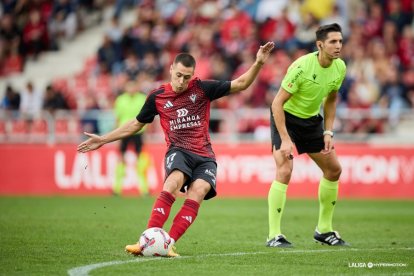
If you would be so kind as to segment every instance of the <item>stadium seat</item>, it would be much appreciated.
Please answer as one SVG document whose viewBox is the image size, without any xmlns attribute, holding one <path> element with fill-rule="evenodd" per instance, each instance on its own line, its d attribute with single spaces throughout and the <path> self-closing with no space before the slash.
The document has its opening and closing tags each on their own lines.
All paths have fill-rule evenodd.
<svg viewBox="0 0 414 276">
<path fill-rule="evenodd" d="M 112 80 L 111 76 L 107 75 L 101 75 L 94 79 L 95 82 L 93 88 L 94 92 L 99 95 L 101 95 L 110 96 L 112 93 Z"/>
<path fill-rule="evenodd" d="M 48 126 L 46 121 L 42 119 L 37 119 L 39 120 L 34 120 L 32 124 L 31 130 L 31 134 L 38 135 L 47 135 L 48 133 Z"/>
<path fill-rule="evenodd" d="M 81 129 L 79 121 L 75 118 L 60 118 L 55 120 L 55 138 L 57 142 L 77 142 L 81 132 Z"/>
<path fill-rule="evenodd" d="M 92 57 L 86 59 L 84 62 L 83 66 L 82 71 L 84 75 L 89 76 L 93 74 L 96 68 L 97 64 L 97 60 L 96 56 L 92 56 Z"/>
<path fill-rule="evenodd" d="M 52 84 L 53 88 L 57 90 L 63 92 L 61 93 L 66 93 L 68 91 L 69 87 L 69 83 L 68 79 L 64 78 L 53 79 Z"/>
<path fill-rule="evenodd" d="M 71 81 L 72 84 L 70 89 L 73 95 L 84 95 L 88 93 L 89 91 L 89 81 L 88 77 L 81 74 L 79 74 L 75 76 Z"/>
<path fill-rule="evenodd" d="M 6 122 L 2 120 L 0 120 L 0 142 L 1 142 L 5 141 L 7 137 Z"/>
<path fill-rule="evenodd" d="M 30 134 L 29 138 L 30 142 L 47 142 L 49 131 L 48 125 L 46 120 L 42 119 L 37 119 L 32 122 L 30 129 Z"/>
<path fill-rule="evenodd" d="M 29 123 L 24 120 L 13 120 L 12 122 L 11 135 L 18 135 L 27 134 L 29 131 L 28 124 Z"/>
</svg>

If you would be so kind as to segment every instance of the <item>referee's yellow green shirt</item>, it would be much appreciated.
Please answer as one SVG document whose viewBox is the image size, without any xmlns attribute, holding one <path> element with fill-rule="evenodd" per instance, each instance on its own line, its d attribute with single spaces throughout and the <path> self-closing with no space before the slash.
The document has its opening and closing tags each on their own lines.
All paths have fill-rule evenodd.
<svg viewBox="0 0 414 276">
<path fill-rule="evenodd" d="M 281 85 L 283 89 L 292 94 L 292 96 L 284 105 L 284 110 L 300 118 L 309 118 L 318 114 L 319 114 L 322 102 L 327 95 L 333 91 L 338 91 L 346 75 L 346 67 L 345 62 L 341 59 L 334 59 L 332 63 L 329 67 L 325 68 L 320 65 L 318 61 L 318 52 L 313 52 L 299 58 L 290 65 L 284 78 Z"/>
<path fill-rule="evenodd" d="M 118 121 L 119 126 L 120 126 L 131 120 L 135 118 L 142 108 L 144 104 L 146 99 L 146 95 L 139 92 L 133 93 L 135 94 L 124 93 L 118 96 L 115 101 L 114 108 L 115 115 Z M 142 133 L 144 129 L 139 132 Z"/>
</svg>

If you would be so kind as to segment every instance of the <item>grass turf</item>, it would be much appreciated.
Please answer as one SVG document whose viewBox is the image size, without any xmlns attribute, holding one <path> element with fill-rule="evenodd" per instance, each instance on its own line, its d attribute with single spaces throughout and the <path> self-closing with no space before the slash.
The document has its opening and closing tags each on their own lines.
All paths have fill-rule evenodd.
<svg viewBox="0 0 414 276">
<path fill-rule="evenodd" d="M 339 200 L 336 208 L 334 227 L 340 231 L 342 238 L 353 245 L 349 248 L 339 248 L 319 245 L 313 242 L 312 235 L 317 222 L 318 204 L 316 200 L 299 200 L 288 199 L 281 229 L 295 247 L 290 249 L 268 248 L 264 246 L 268 229 L 267 218 L 267 201 L 263 199 L 214 199 L 203 203 L 196 221 L 177 244 L 177 250 L 183 257 L 173 259 L 133 257 L 123 251 L 125 245 L 135 242 L 146 225 L 154 198 L 90 197 L 0 197 L 0 275 L 68 275 L 68 270 L 75 275 L 256 275 L 350 275 L 414 275 L 414 201 L 383 201 Z M 165 227 L 168 231 L 173 218 L 183 200 L 178 198 Z M 96 268 L 84 266 L 98 264 Z M 373 268 L 368 268 L 369 263 L 373 264 Z"/>
</svg>

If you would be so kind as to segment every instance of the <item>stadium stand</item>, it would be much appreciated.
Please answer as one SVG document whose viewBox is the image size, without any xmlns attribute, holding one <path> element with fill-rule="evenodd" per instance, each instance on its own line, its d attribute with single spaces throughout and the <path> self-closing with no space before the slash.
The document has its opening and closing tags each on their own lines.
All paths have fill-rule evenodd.
<svg viewBox="0 0 414 276">
<path fill-rule="evenodd" d="M 82 120 L 78 112 L 91 114 L 88 110 L 110 110 L 114 99 L 128 79 L 138 79 L 143 91 L 148 91 L 168 78 L 168 70 L 171 59 L 178 51 L 190 51 L 198 61 L 196 74 L 202 78 L 230 79 L 239 74 L 252 59 L 254 51 L 260 43 L 269 39 L 276 41 L 277 48 L 256 82 L 248 91 L 239 95 L 214 102 L 211 127 L 213 133 L 218 135 L 231 131 L 250 135 L 250 139 L 261 139 L 267 127 L 267 109 L 289 64 L 300 55 L 315 50 L 313 43 L 315 29 L 321 24 L 340 22 L 343 27 L 345 42 L 342 56 L 348 67 L 348 74 L 341 91 L 336 130 L 343 139 L 359 137 L 365 139 L 400 135 L 402 137 L 411 129 L 414 100 L 414 4 L 409 0 L 336 1 L 326 0 L 322 10 L 318 1 L 257 0 L 253 1 L 116 1 L 112 3 L 91 3 L 99 13 L 103 24 L 82 27 L 71 40 L 61 39 L 58 51 L 39 54 L 38 59 L 26 58 L 22 74 L 10 75 L 2 79 L 1 92 L 6 91 L 7 82 L 18 85 L 30 79 L 36 81 L 36 86 L 43 89 L 49 84 L 63 94 L 74 117 Z M 235 112 L 243 107 L 256 110 L 238 114 L 241 122 L 224 122 L 219 115 L 222 109 Z M 79 9 L 78 22 L 94 21 L 88 15 L 82 0 Z M 12 29 L 9 16 L 3 16 L 2 23 Z M 5 35 L 3 30 L 0 35 L 3 41 L 14 34 L 10 31 Z M 11 7 L 2 7 L 6 14 Z M 41 1 L 44 5 L 54 1 Z M 2 104 L 3 111 L 9 109 Z M 252 113 L 261 115 L 249 117 Z"/>
</svg>

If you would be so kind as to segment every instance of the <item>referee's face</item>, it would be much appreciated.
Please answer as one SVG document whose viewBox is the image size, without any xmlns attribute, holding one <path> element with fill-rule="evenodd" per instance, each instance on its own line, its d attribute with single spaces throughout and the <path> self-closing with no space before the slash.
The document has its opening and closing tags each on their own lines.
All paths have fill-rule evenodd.
<svg viewBox="0 0 414 276">
<path fill-rule="evenodd" d="M 327 34 L 327 38 L 323 42 L 319 44 L 319 50 L 323 56 L 327 57 L 327 58 L 332 60 L 338 58 L 339 58 L 341 51 L 343 43 L 342 33 L 338 32 L 330 32 Z"/>
<path fill-rule="evenodd" d="M 183 92 L 187 89 L 189 82 L 193 76 L 194 74 L 194 68 L 192 67 L 186 67 L 182 64 L 180 63 L 176 63 L 178 64 L 172 64 L 170 68 L 171 80 L 171 85 L 173 89 L 174 92 L 179 93 Z"/>
</svg>

